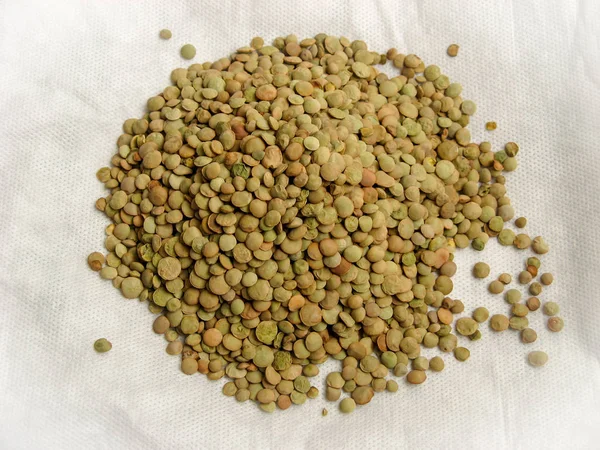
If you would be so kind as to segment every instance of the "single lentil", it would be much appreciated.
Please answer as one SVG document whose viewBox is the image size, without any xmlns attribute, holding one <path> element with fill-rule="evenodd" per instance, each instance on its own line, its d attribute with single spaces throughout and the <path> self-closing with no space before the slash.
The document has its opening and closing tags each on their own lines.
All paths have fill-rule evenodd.
<svg viewBox="0 0 600 450">
<path fill-rule="evenodd" d="M 196 48 L 191 44 L 186 44 L 182 46 L 180 51 L 181 55 L 184 59 L 189 60 L 194 58 L 196 54 Z"/>
<path fill-rule="evenodd" d="M 532 343 L 536 341 L 537 339 L 537 334 L 534 329 L 528 328 L 524 328 L 526 329 L 521 330 L 521 341 L 526 344 Z"/>
<path fill-rule="evenodd" d="M 564 325 L 562 318 L 555 316 L 548 318 L 547 324 L 550 331 L 555 332 L 559 332 L 563 329 Z"/>
<path fill-rule="evenodd" d="M 466 348 L 462 347 L 458 347 L 454 349 L 454 355 L 456 359 L 462 362 L 466 361 L 470 356 L 470 351 Z"/>
<path fill-rule="evenodd" d="M 543 273 L 540 277 L 540 283 L 547 286 L 552 284 L 554 280 L 554 278 L 552 274 L 550 273 Z"/>
<path fill-rule="evenodd" d="M 459 49 L 459 46 L 456 44 L 451 44 L 447 49 L 447 54 L 452 57 L 456 57 L 458 53 Z"/>
<path fill-rule="evenodd" d="M 485 278 L 489 275 L 490 271 L 490 269 L 489 265 L 483 262 L 479 262 L 474 265 L 473 269 L 473 273 L 476 278 L 481 278 L 481 279 Z"/>
<path fill-rule="evenodd" d="M 533 351 L 528 354 L 528 360 L 529 364 L 535 367 L 540 367 L 546 364 L 548 360 L 548 356 L 545 352 L 541 351 Z"/>
<path fill-rule="evenodd" d="M 491 328 L 495 331 L 503 331 L 509 328 L 509 320 L 505 315 L 497 314 L 496 314 L 492 316 L 490 320 L 490 324 Z"/>
<path fill-rule="evenodd" d="M 170 39 L 172 36 L 172 32 L 168 29 L 161 29 L 159 33 L 160 38 L 166 40 Z"/>
<path fill-rule="evenodd" d="M 109 351 L 112 349 L 112 345 L 108 340 L 104 338 L 100 338 L 94 342 L 94 350 L 99 353 L 104 353 Z"/>
</svg>

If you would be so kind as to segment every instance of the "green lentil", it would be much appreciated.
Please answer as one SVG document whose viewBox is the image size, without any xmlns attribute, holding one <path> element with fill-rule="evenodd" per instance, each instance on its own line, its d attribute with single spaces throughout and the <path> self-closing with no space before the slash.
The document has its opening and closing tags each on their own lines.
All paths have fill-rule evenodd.
<svg viewBox="0 0 600 450">
<path fill-rule="evenodd" d="M 529 285 L 529 293 L 534 296 L 536 296 L 540 295 L 543 289 L 541 284 L 537 282 L 534 282 Z"/>
<path fill-rule="evenodd" d="M 489 317 L 489 312 L 487 308 L 483 307 L 479 307 L 474 310 L 474 311 L 472 316 L 475 321 L 479 323 L 482 323 L 486 321 Z"/>
<path fill-rule="evenodd" d="M 470 351 L 466 348 L 462 347 L 458 347 L 454 349 L 454 355 L 456 359 L 463 362 L 467 360 L 470 356 Z"/>
<path fill-rule="evenodd" d="M 184 59 L 189 60 L 194 58 L 196 54 L 196 48 L 191 44 L 186 44 L 182 46 L 180 51 L 181 55 Z"/>
<path fill-rule="evenodd" d="M 482 334 L 480 330 L 478 330 L 474 333 L 468 336 L 471 341 L 476 341 L 481 339 L 482 335 Z"/>
<path fill-rule="evenodd" d="M 506 273 L 503 273 L 498 276 L 498 281 L 499 281 L 505 285 L 507 285 L 511 283 L 512 281 L 512 277 L 510 274 Z"/>
<path fill-rule="evenodd" d="M 456 57 L 458 53 L 459 49 L 459 46 L 456 44 L 451 44 L 447 49 L 447 54 L 451 57 Z"/>
<path fill-rule="evenodd" d="M 94 350 L 99 353 L 104 353 L 109 351 L 112 349 L 112 345 L 108 340 L 104 338 L 100 338 L 94 342 Z"/>
<path fill-rule="evenodd" d="M 510 318 L 509 323 L 510 328 L 517 330 L 522 330 L 528 327 L 529 323 L 527 317 L 524 317 L 514 316 Z"/>
<path fill-rule="evenodd" d="M 530 310 L 528 308 L 525 304 L 514 304 L 512 308 L 512 311 L 513 315 L 520 317 L 524 317 L 528 314 Z"/>
<path fill-rule="evenodd" d="M 481 278 L 481 279 L 485 278 L 489 275 L 490 271 L 490 269 L 489 265 L 483 262 L 479 262 L 474 265 L 473 269 L 473 273 L 476 278 Z"/>
<path fill-rule="evenodd" d="M 550 331 L 555 332 L 559 332 L 563 329 L 564 325 L 562 318 L 555 316 L 548 318 L 547 325 Z"/>
<path fill-rule="evenodd" d="M 489 285 L 488 289 L 490 293 L 495 294 L 499 294 L 503 292 L 504 288 L 504 284 L 498 280 L 493 280 Z"/>
<path fill-rule="evenodd" d="M 508 303 L 513 305 L 519 302 L 521 298 L 521 292 L 515 289 L 509 289 L 505 294 L 505 299 Z"/>
<path fill-rule="evenodd" d="M 355 400 L 351 398 L 345 398 L 340 402 L 339 407 L 341 412 L 345 414 L 347 414 L 351 413 L 355 410 L 356 406 Z"/>
<path fill-rule="evenodd" d="M 550 301 L 543 304 L 543 310 L 544 314 L 550 316 L 554 316 L 558 314 L 559 312 L 559 305 L 555 302 Z"/>
<path fill-rule="evenodd" d="M 509 328 L 509 320 L 505 315 L 497 314 L 496 314 L 492 316 L 490 320 L 490 324 L 491 328 L 495 331 L 503 331 Z"/>
<path fill-rule="evenodd" d="M 161 29 L 159 33 L 160 38 L 166 40 L 170 39 L 172 36 L 172 32 L 168 29 Z"/>
<path fill-rule="evenodd" d="M 526 262 L 527 267 L 528 266 L 532 266 L 538 269 L 539 269 L 541 265 L 541 261 L 536 257 L 529 257 Z"/>
<path fill-rule="evenodd" d="M 533 351 L 528 354 L 528 360 L 529 364 L 535 367 L 540 367 L 546 364 L 548 360 L 548 356 L 545 352 L 541 351 Z"/>
<path fill-rule="evenodd" d="M 459 334 L 465 336 L 469 336 L 475 333 L 478 329 L 478 321 L 472 319 L 467 317 L 465 317 L 457 320 L 456 324 L 456 328 Z"/>
<path fill-rule="evenodd" d="M 534 329 L 528 328 L 524 328 L 526 329 L 521 330 L 521 341 L 526 344 L 532 343 L 536 341 L 537 339 L 537 334 Z"/>
<path fill-rule="evenodd" d="M 438 356 L 434 356 L 429 362 L 429 368 L 434 371 L 439 372 L 443 371 L 445 365 L 443 359 Z"/>
<path fill-rule="evenodd" d="M 540 283 L 547 286 L 552 284 L 554 280 L 554 278 L 552 274 L 550 273 L 543 273 L 540 277 Z"/>
<path fill-rule="evenodd" d="M 541 236 L 536 236 L 533 240 L 531 244 L 531 247 L 535 253 L 540 254 L 546 254 L 549 250 L 549 246 Z"/>
<path fill-rule="evenodd" d="M 519 283 L 524 284 L 529 284 L 532 280 L 532 275 L 527 271 L 523 271 L 521 272 L 520 272 L 518 277 Z"/>
<path fill-rule="evenodd" d="M 515 220 L 515 226 L 518 228 L 524 228 L 527 224 L 527 219 L 524 217 L 520 217 L 516 219 Z"/>
<path fill-rule="evenodd" d="M 534 311 L 538 310 L 540 306 L 540 302 L 538 298 L 536 297 L 530 297 L 526 302 L 526 304 L 528 308 L 530 311 Z"/>
</svg>

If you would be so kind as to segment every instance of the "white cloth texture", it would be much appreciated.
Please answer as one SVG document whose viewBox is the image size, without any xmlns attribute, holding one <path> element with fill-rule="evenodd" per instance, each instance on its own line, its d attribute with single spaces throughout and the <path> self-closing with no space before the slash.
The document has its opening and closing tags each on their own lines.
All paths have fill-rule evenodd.
<svg viewBox="0 0 600 450">
<path fill-rule="evenodd" d="M 0 449 L 216 449 L 220 448 L 353 449 L 383 448 L 438 449 L 597 449 L 600 436 L 600 302 L 597 287 L 600 245 L 597 233 L 600 207 L 598 106 L 600 102 L 600 5 L 597 0 L 411 1 L 102 1 L 0 1 L 0 304 Z M 188 64 L 178 55 L 181 45 L 192 42 L 198 50 L 194 62 L 215 61 L 261 35 L 268 42 L 278 36 L 311 37 L 320 32 L 366 41 L 369 47 L 383 53 L 393 46 L 403 53 L 415 53 L 463 85 L 463 98 L 475 101 L 479 109 L 469 125 L 474 141 L 490 140 L 495 150 L 512 140 L 520 144 L 519 168 L 506 176 L 508 192 L 518 216 L 527 216 L 530 236 L 544 235 L 552 251 L 542 258 L 542 270 L 554 273 L 556 281 L 541 294 L 541 301 L 558 301 L 566 325 L 562 333 L 549 333 L 542 312 L 530 313 L 531 326 L 538 331 L 538 342 L 525 346 L 515 331 L 494 334 L 485 324 L 481 341 L 459 340 L 472 351 L 470 359 L 462 364 L 447 354 L 443 373 L 429 373 L 425 384 L 413 387 L 400 378 L 400 392 L 376 394 L 371 403 L 346 416 L 323 398 L 325 373 L 340 367 L 336 360 L 326 363 L 315 383 L 322 393 L 318 399 L 267 415 L 250 402 L 240 404 L 220 392 L 225 381 L 181 374 L 179 358 L 165 354 L 166 341 L 151 330 L 154 317 L 138 300 L 129 300 L 87 267 L 86 258 L 93 251 L 102 251 L 108 219 L 94 208 L 95 199 L 108 194 L 94 175 L 100 167 L 109 166 L 124 119 L 144 115 L 145 101 L 168 85 L 171 70 Z M 466 303 L 465 316 L 478 306 L 487 306 L 492 313 L 509 313 L 509 304 L 486 291 L 489 280 L 474 280 L 470 271 L 476 260 L 489 262 L 493 278 L 506 271 L 516 277 L 530 252 L 500 246 L 493 239 L 483 253 L 457 250 L 458 271 L 451 296 Z M 547 366 L 535 369 L 526 364 L 528 351 L 544 350 L 550 355 Z M 97 355 L 91 345 L 102 336 L 114 344 L 111 352 Z M 457 58 L 450 58 L 445 50 L 452 42 L 461 45 Z M 173 38 L 165 42 L 157 36 L 161 28 L 172 29 Z M 497 121 L 497 131 L 485 132 L 486 121 Z"/>
</svg>

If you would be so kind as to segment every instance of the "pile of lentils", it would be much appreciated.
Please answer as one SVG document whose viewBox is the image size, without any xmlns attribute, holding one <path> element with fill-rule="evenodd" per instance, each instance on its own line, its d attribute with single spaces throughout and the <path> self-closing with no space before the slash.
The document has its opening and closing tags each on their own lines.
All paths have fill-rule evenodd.
<svg viewBox="0 0 600 450">
<path fill-rule="evenodd" d="M 422 384 L 430 373 L 444 370 L 444 358 L 421 356 L 421 348 L 435 348 L 464 362 L 470 351 L 459 345 L 458 334 L 474 340 L 482 337 L 478 326 L 490 317 L 486 308 L 476 308 L 471 317 L 454 318 L 464 312 L 463 302 L 452 298 L 455 249 L 470 246 L 481 251 L 492 236 L 502 244 L 543 254 L 549 249 L 541 237 L 531 240 L 504 227 L 515 216 L 502 173 L 516 169 L 519 146 L 512 142 L 494 153 L 490 142 L 473 143 L 467 125 L 477 106 L 461 97 L 462 85 L 450 82 L 437 65 L 426 65 L 418 56 L 390 50 L 385 55 L 370 50 L 364 42 L 320 34 L 300 41 L 293 34 L 267 45 L 258 37 L 229 57 L 172 71 L 172 84 L 148 100 L 144 117 L 125 120 L 110 167 L 101 168 L 96 175 L 110 192 L 95 205 L 113 221 L 106 229 L 106 255 L 95 251 L 88 258 L 89 265 L 130 299 L 138 298 L 157 316 L 152 328 L 167 339 L 167 353 L 181 356 L 181 369 L 186 375 L 204 373 L 210 380 L 229 379 L 222 392 L 241 401 L 253 400 L 266 412 L 302 404 L 320 393 L 310 380 L 329 357 L 342 362 L 342 371 L 327 374 L 325 398 L 337 402 L 343 413 L 369 402 L 377 392 L 398 390 L 398 383 L 387 376 L 404 377 L 409 384 Z M 513 305 L 514 318 L 494 314 L 489 320 L 492 330 L 512 328 L 521 330 L 523 342 L 535 340 L 535 332 L 527 327 L 526 312 L 541 305 L 530 298 L 524 306 L 519 295 L 507 291 L 507 301 Z M 531 257 L 520 281 L 528 284 L 536 274 L 539 260 Z M 391 61 L 398 75 L 390 77 L 374 66 Z M 474 270 L 476 277 L 488 277 L 490 267 L 481 262 Z M 196 49 L 188 43 L 180 51 L 185 58 L 194 58 Z M 534 351 L 529 358 L 533 365 L 543 364 L 547 358 Z M 496 280 L 493 292 L 501 292 L 507 280 Z M 545 307 L 556 323 L 557 305 Z M 97 351 L 108 351 L 110 343 L 100 340 Z M 541 292 L 541 284 L 533 282 L 529 291 Z"/>
</svg>

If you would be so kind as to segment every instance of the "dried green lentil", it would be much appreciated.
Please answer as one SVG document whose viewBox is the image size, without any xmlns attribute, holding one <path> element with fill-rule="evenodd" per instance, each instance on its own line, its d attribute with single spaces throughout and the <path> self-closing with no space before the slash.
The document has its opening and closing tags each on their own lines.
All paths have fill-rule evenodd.
<svg viewBox="0 0 600 450">
<path fill-rule="evenodd" d="M 504 285 L 501 281 L 497 280 L 493 280 L 489 285 L 488 289 L 490 293 L 494 294 L 498 294 L 502 293 L 504 289 Z"/>
<path fill-rule="evenodd" d="M 531 247 L 535 253 L 540 254 L 545 254 L 549 251 L 549 247 L 545 240 L 540 236 L 536 236 L 533 240 L 531 244 Z"/>
<path fill-rule="evenodd" d="M 509 328 L 509 319 L 504 315 L 498 314 L 494 314 L 490 319 L 490 324 L 491 328 L 495 331 L 503 331 Z"/>
<path fill-rule="evenodd" d="M 530 297 L 526 302 L 526 304 L 529 310 L 531 311 L 535 311 L 539 309 L 541 304 L 539 299 L 536 297 Z"/>
<path fill-rule="evenodd" d="M 518 330 L 520 331 L 528 327 L 529 323 L 527 317 L 512 316 L 509 320 L 509 325 L 511 329 Z"/>
<path fill-rule="evenodd" d="M 563 329 L 564 325 L 562 318 L 555 316 L 548 318 L 547 325 L 549 330 L 553 332 L 559 332 Z"/>
<path fill-rule="evenodd" d="M 479 262 L 474 265 L 473 269 L 473 273 L 476 278 L 485 278 L 489 275 L 490 271 L 490 269 L 489 265 L 483 262 Z"/>
<path fill-rule="evenodd" d="M 351 413 L 355 410 L 356 406 L 355 400 L 352 398 L 345 398 L 339 403 L 339 408 L 342 413 L 347 414 Z"/>
<path fill-rule="evenodd" d="M 109 351 L 112 349 L 112 345 L 108 340 L 104 338 L 100 338 L 94 342 L 94 350 L 99 353 L 104 353 Z"/>
<path fill-rule="evenodd" d="M 513 305 L 519 302 L 522 296 L 521 292 L 516 289 L 509 289 L 505 294 L 505 299 L 508 303 Z"/>
<path fill-rule="evenodd" d="M 499 281 L 505 285 L 507 285 L 511 283 L 512 281 L 512 277 L 510 274 L 506 273 L 503 273 L 498 276 L 498 281 Z"/>
<path fill-rule="evenodd" d="M 456 359 L 462 362 L 466 361 L 470 356 L 470 351 L 466 348 L 462 347 L 458 347 L 454 349 L 454 355 Z"/>
<path fill-rule="evenodd" d="M 196 48 L 191 44 L 186 44 L 181 47 L 180 51 L 181 55 L 184 59 L 189 60 L 194 58 L 196 54 Z"/>
<path fill-rule="evenodd" d="M 160 29 L 159 36 L 160 38 L 166 40 L 170 39 L 172 36 L 172 32 L 168 29 L 162 29 L 161 31 Z"/>
<path fill-rule="evenodd" d="M 427 377 L 425 372 L 420 370 L 414 370 L 410 372 L 409 372 L 406 377 L 407 381 L 411 384 L 421 384 L 425 381 Z"/>
<path fill-rule="evenodd" d="M 458 53 L 459 49 L 459 45 L 455 44 L 451 44 L 447 49 L 447 54 L 452 57 L 456 57 Z"/>
<path fill-rule="evenodd" d="M 546 364 L 548 360 L 548 356 L 545 352 L 541 351 L 533 351 L 528 354 L 528 360 L 529 364 L 535 367 L 540 367 Z"/>
<path fill-rule="evenodd" d="M 429 362 L 429 368 L 434 371 L 439 372 L 443 371 L 445 365 L 443 359 L 438 356 L 434 356 Z"/>
<path fill-rule="evenodd" d="M 540 295 L 543 289 L 542 285 L 541 284 L 537 282 L 534 282 L 529 285 L 529 293 L 534 296 L 536 296 Z"/>
<path fill-rule="evenodd" d="M 516 219 L 515 220 L 515 226 L 518 228 L 524 228 L 527 224 L 527 219 L 524 217 L 520 217 Z"/>
<path fill-rule="evenodd" d="M 552 274 L 550 273 L 543 273 L 540 277 L 540 283 L 547 286 L 552 284 L 554 280 L 554 278 Z"/>
<path fill-rule="evenodd" d="M 533 277 L 532 276 L 528 271 L 521 271 L 519 274 L 518 279 L 520 284 L 528 284 L 531 282 Z"/>
<path fill-rule="evenodd" d="M 489 317 L 489 312 L 487 308 L 483 307 L 479 307 L 474 310 L 474 311 L 472 315 L 473 318 L 476 322 L 481 323 L 485 322 Z"/>
<path fill-rule="evenodd" d="M 457 320 L 456 324 L 456 328 L 459 334 L 465 336 L 469 336 L 475 333 L 478 329 L 478 321 L 471 319 L 473 318 L 464 317 Z"/>
<path fill-rule="evenodd" d="M 537 339 L 537 334 L 534 329 L 528 328 L 524 328 L 526 329 L 521 330 L 521 341 L 526 344 L 532 343 L 536 341 Z"/>
</svg>

